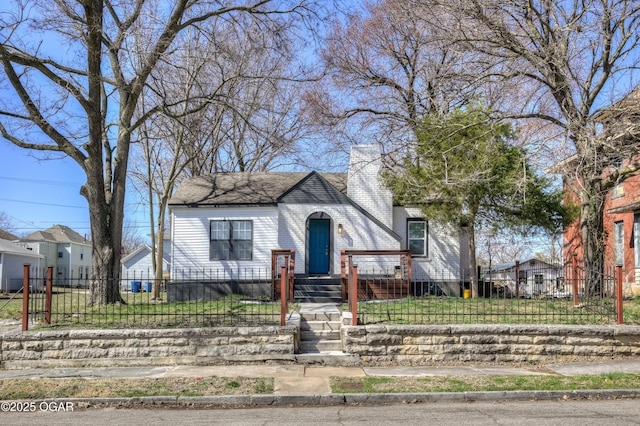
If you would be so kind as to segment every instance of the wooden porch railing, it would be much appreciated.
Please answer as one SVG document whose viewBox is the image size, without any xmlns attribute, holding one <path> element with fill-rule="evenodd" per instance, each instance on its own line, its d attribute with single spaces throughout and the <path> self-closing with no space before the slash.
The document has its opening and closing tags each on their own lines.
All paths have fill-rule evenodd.
<svg viewBox="0 0 640 426">
<path fill-rule="evenodd" d="M 353 272 L 354 263 L 353 258 L 359 256 L 392 256 L 396 255 L 400 256 L 400 270 L 399 275 L 395 275 L 395 270 L 393 279 L 398 281 L 399 284 L 405 285 L 407 289 L 410 289 L 410 285 L 412 278 L 412 273 L 411 254 L 410 250 L 341 250 L 341 279 L 342 301 L 348 301 L 350 292 L 349 279 Z M 355 288 L 359 289 L 363 283 L 361 277 Z"/>
<path fill-rule="evenodd" d="M 283 270 L 286 275 L 288 283 L 288 293 L 286 299 L 289 300 L 293 300 L 294 296 L 294 282 L 295 260 L 295 249 L 273 249 L 271 252 L 272 292 L 275 299 L 281 295 L 279 275 L 281 275 Z M 279 266 L 285 268 L 280 271 L 278 264 L 278 258 L 284 258 L 284 262 Z"/>
</svg>

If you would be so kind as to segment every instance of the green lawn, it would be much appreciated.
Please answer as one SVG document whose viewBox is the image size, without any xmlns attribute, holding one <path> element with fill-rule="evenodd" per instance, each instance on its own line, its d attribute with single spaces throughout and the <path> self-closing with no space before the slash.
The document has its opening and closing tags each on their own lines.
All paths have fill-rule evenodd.
<svg viewBox="0 0 640 426">
<path fill-rule="evenodd" d="M 143 324 L 147 327 L 180 326 L 228 326 L 242 324 L 280 324 L 280 303 L 261 300 L 251 300 L 239 295 L 230 295 L 214 301 L 166 302 L 166 293 L 160 295 L 164 300 L 153 301 L 149 293 L 137 293 L 123 292 L 122 296 L 126 303 L 103 306 L 87 306 L 88 291 L 84 289 L 55 287 L 53 293 L 51 308 L 51 326 L 60 327 L 117 327 L 123 324 Z M 0 319 L 21 319 L 23 299 L 20 293 L 0 297 Z M 41 312 L 45 311 L 44 302 L 41 293 L 31 300 L 29 311 Z M 39 313 L 38 322 L 42 324 L 45 315 Z M 296 308 L 292 305 L 290 309 Z"/>
<path fill-rule="evenodd" d="M 443 392 L 498 391 L 534 390 L 562 390 L 603 389 L 640 389 L 640 375 L 621 373 L 609 373 L 597 375 L 565 376 L 545 375 L 507 376 L 444 376 L 422 377 L 331 377 L 331 388 L 333 393 L 408 393 Z"/>
<path fill-rule="evenodd" d="M 467 299 L 451 297 L 435 297 L 410 298 L 388 301 L 367 301 L 358 304 L 358 316 L 361 323 L 370 324 L 537 324 L 615 324 L 615 305 L 613 299 L 596 298 L 592 299 L 581 299 L 579 307 L 574 306 L 573 299 L 483 299 Z M 640 319 L 640 300 L 629 300 L 624 302 L 625 314 L 624 319 L 630 324 L 637 324 Z M 349 309 L 344 305 L 343 310 Z"/>
<path fill-rule="evenodd" d="M 359 302 L 358 313 L 361 322 L 369 324 L 566 324 L 615 324 L 614 303 L 612 299 L 581 300 L 581 306 L 575 307 L 571 299 L 469 299 L 431 296 L 423 298 L 410 298 L 394 301 Z M 243 296 L 232 295 L 213 301 L 175 302 L 167 303 L 165 293 L 162 301 L 153 301 L 150 294 L 123 292 L 122 296 L 127 303 L 98 307 L 87 306 L 88 290 L 55 287 L 52 302 L 52 327 L 117 327 L 123 324 L 142 324 L 149 327 L 184 326 L 218 326 L 244 324 L 279 324 L 280 303 L 263 300 L 247 300 Z M 18 294 L 0 295 L 0 320 L 20 319 L 22 312 L 22 295 Z M 624 323 L 630 325 L 640 325 L 640 298 L 624 301 Z M 30 311 L 44 312 L 44 302 L 30 304 Z M 289 311 L 296 310 L 297 306 L 290 303 Z M 39 319 L 40 324 L 45 315 L 40 314 Z M 345 303 L 341 309 L 348 309 Z"/>
</svg>

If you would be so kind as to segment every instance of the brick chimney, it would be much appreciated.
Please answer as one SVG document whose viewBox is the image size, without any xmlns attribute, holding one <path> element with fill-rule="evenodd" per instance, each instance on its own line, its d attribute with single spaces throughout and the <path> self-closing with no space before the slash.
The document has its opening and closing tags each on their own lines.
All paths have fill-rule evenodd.
<svg viewBox="0 0 640 426">
<path fill-rule="evenodd" d="M 348 172 L 347 195 L 355 202 L 391 229 L 392 227 L 393 215 L 392 194 L 390 190 L 386 189 L 383 185 L 380 173 L 382 169 L 382 154 L 379 145 L 355 145 L 351 147 L 350 158 L 350 162 Z"/>
</svg>

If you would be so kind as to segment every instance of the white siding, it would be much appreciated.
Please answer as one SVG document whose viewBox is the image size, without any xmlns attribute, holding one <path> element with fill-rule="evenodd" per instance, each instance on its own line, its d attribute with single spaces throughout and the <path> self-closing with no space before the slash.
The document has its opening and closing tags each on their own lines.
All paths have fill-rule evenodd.
<svg viewBox="0 0 640 426">
<path fill-rule="evenodd" d="M 150 249 L 145 248 L 131 258 L 124 262 L 122 268 L 122 278 L 126 280 L 135 280 L 150 279 L 154 278 L 153 273 L 153 262 Z"/>
<path fill-rule="evenodd" d="M 55 268 L 55 273 L 54 278 L 62 281 L 56 281 L 56 285 L 70 285 L 62 280 L 74 279 L 73 285 L 88 285 L 87 276 L 87 270 L 91 271 L 92 263 L 92 244 L 70 243 L 58 243 L 50 241 L 25 241 L 17 244 L 23 247 L 29 249 L 34 253 L 45 256 L 40 264 L 39 276 L 46 276 L 47 268 L 51 267 Z M 58 257 L 59 252 L 63 252 L 63 258 Z M 78 281 L 81 275 L 83 280 Z"/>
<path fill-rule="evenodd" d="M 366 210 L 388 227 L 391 228 L 393 219 L 392 206 L 392 192 L 383 186 L 380 175 L 382 164 L 381 151 L 379 145 L 355 145 L 351 148 L 348 178 L 347 195 L 360 206 Z"/>
<path fill-rule="evenodd" d="M 466 237 L 466 233 L 449 226 L 432 221 L 428 221 L 428 257 L 412 257 L 412 266 L 415 279 L 422 279 L 427 278 L 435 280 L 459 280 L 464 278 L 462 275 L 467 273 L 468 263 L 461 264 L 461 260 L 469 257 L 464 255 Z M 394 207 L 394 230 L 402 239 L 402 248 L 407 249 L 407 218 L 422 218 L 423 216 L 419 208 L 407 207 Z"/>
<path fill-rule="evenodd" d="M 519 295 L 525 297 L 544 294 L 553 294 L 557 295 L 558 292 L 570 291 L 569 285 L 565 290 L 562 280 L 558 279 L 562 277 L 563 273 L 561 268 L 557 269 L 550 265 L 543 262 L 534 262 L 533 266 L 530 262 L 524 262 L 519 265 L 518 273 L 522 274 L 526 274 L 526 280 L 518 280 L 515 266 L 505 270 L 492 271 L 485 273 L 485 279 L 499 285 L 506 285 L 513 294 L 515 294 L 517 281 L 519 288 Z"/>
<path fill-rule="evenodd" d="M 175 208 L 171 209 L 172 223 L 172 233 L 171 242 L 172 248 L 171 279 L 186 279 L 192 277 L 207 276 L 223 271 L 230 274 L 251 269 L 262 270 L 270 270 L 271 264 L 271 250 L 279 248 L 278 243 L 278 223 L 276 207 L 216 208 Z M 224 261 L 210 260 L 210 220 L 251 220 L 253 224 L 253 233 L 252 260 L 240 261 Z"/>
<path fill-rule="evenodd" d="M 34 257 L 6 253 L 2 253 L 0 256 L 0 291 L 16 291 L 21 289 L 23 284 L 24 267 L 25 263 L 30 265 L 30 277 L 37 277 L 39 266 L 39 259 Z"/>
<path fill-rule="evenodd" d="M 401 248 L 400 243 L 393 234 L 378 225 L 355 207 L 347 204 L 333 205 L 289 204 L 282 204 L 279 208 L 279 247 L 285 249 L 294 248 L 296 252 L 296 263 L 295 272 L 299 274 L 306 273 L 306 234 L 307 220 L 313 213 L 320 212 L 325 213 L 331 219 L 330 244 L 331 248 L 330 259 L 330 273 L 335 275 L 340 274 L 340 250 L 397 250 Z M 373 262 L 370 258 L 368 265 L 360 264 L 360 268 L 385 268 L 394 266 L 382 261 Z M 342 224 L 344 231 L 342 235 L 338 234 L 338 224 Z M 398 263 L 394 259 L 393 264 Z"/>
</svg>

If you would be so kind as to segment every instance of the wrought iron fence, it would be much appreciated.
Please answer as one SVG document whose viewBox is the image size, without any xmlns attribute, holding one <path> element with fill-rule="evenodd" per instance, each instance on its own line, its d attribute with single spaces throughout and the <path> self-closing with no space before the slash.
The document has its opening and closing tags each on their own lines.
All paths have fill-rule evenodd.
<svg viewBox="0 0 640 426">
<path fill-rule="evenodd" d="M 357 324 L 391 323 L 402 324 L 466 324 L 470 323 L 537 324 L 602 324 L 621 323 L 622 313 L 616 277 L 612 269 L 598 275 L 572 265 L 563 267 L 528 264 L 500 272 L 496 270 L 483 272 L 476 293 L 472 296 L 468 277 L 460 277 L 445 271 L 424 273 L 399 274 L 396 268 L 361 271 L 349 264 L 344 294 Z M 72 327 L 79 324 L 92 327 L 113 327 L 130 326 L 139 327 L 220 326 L 283 324 L 283 315 L 291 309 L 287 298 L 294 292 L 285 290 L 285 299 L 280 298 L 281 288 L 287 288 L 292 280 L 284 270 L 277 276 L 269 267 L 260 269 L 183 271 L 176 279 L 157 280 L 144 273 L 131 274 L 110 286 L 119 288 L 122 303 L 91 304 L 92 285 L 108 285 L 103 282 L 61 277 L 51 272 L 49 277 L 28 277 L 26 308 L 28 323 L 49 324 L 62 327 Z M 20 299 L 9 303 L 26 303 Z M 286 276 L 280 286 L 280 275 Z"/>
<path fill-rule="evenodd" d="M 103 327 L 138 326 L 148 328 L 164 327 L 201 326 L 275 325 L 281 323 L 281 304 L 274 296 L 274 287 L 270 270 L 243 269 L 234 271 L 210 271 L 179 280 L 157 280 L 143 273 L 133 274 L 114 283 L 96 281 L 84 283 L 72 278 L 49 280 L 45 277 L 30 277 L 29 310 L 29 323 L 48 324 L 62 327 L 77 325 Z M 119 288 L 121 302 L 107 304 L 91 303 L 92 286 L 110 286 Z"/>
<path fill-rule="evenodd" d="M 353 298 L 349 297 L 349 306 L 344 308 L 354 313 L 354 324 L 394 323 L 399 324 L 468 324 L 472 323 L 493 324 L 604 324 L 621 323 L 622 310 L 616 292 L 616 277 L 613 269 L 597 274 L 587 273 L 582 269 L 570 266 L 540 265 L 525 265 L 498 273 L 492 270 L 482 274 L 476 294 L 472 294 L 470 282 L 447 274 L 414 275 L 412 280 L 397 278 L 392 270 L 359 271 L 357 266 L 352 268 L 349 277 L 349 294 L 358 294 Z"/>
</svg>

